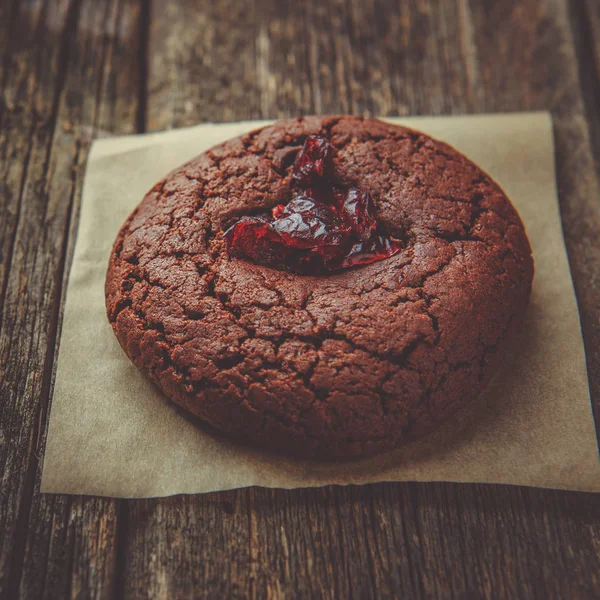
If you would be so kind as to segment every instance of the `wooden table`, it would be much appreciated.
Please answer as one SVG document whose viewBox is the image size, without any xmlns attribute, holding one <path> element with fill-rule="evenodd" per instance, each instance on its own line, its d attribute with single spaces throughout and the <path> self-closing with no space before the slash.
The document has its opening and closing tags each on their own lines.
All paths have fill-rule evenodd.
<svg viewBox="0 0 600 600">
<path fill-rule="evenodd" d="M 126 597 L 131 598 L 231 597 L 600 598 L 600 498 L 593 495 L 488 485 L 392 484 L 290 491 L 251 489 L 197 496 L 138 501 L 39 495 L 39 481 L 67 273 L 72 253 L 86 155 L 94 136 L 156 130 L 199 122 L 282 117 L 303 113 L 440 114 L 550 109 L 555 120 L 561 213 L 580 310 L 596 417 L 600 414 L 600 197 L 594 159 L 600 156 L 600 2 L 593 0 L 333 0 L 283 2 L 275 0 L 0 0 L 0 555 L 0 598 Z"/>
</svg>

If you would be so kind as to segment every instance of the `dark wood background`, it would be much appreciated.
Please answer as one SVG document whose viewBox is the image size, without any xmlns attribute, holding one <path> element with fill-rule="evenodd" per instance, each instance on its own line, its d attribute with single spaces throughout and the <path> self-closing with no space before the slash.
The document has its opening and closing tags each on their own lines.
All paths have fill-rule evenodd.
<svg viewBox="0 0 600 600">
<path fill-rule="evenodd" d="M 427 484 L 381 484 L 359 487 L 288 491 L 255 488 L 201 496 L 135 501 L 39 494 L 39 482 L 66 276 L 73 246 L 85 160 L 92 139 L 98 135 L 156 130 L 199 122 L 282 117 L 303 113 L 440 114 L 549 109 L 554 116 L 561 211 L 585 339 L 591 390 L 597 417 L 600 413 L 600 199 L 597 176 L 600 153 L 600 2 L 596 0 L 153 0 L 0 0 L 0 561 L 0 598 L 180 598 L 184 597 L 449 598 L 600 598 L 600 498 L 593 495 L 485 485 Z"/>
</svg>

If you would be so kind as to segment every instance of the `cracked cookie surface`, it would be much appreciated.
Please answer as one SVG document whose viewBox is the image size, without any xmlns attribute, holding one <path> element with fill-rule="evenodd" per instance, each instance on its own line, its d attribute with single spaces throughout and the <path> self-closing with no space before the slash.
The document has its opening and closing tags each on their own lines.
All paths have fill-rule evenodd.
<svg viewBox="0 0 600 600">
<path fill-rule="evenodd" d="M 180 406 L 229 436 L 272 450 L 323 460 L 359 458 L 394 448 L 404 442 L 425 435 L 477 397 L 497 367 L 510 335 L 520 324 L 530 296 L 533 268 L 530 247 L 520 218 L 503 192 L 483 171 L 451 147 L 413 130 L 370 119 L 344 116 L 301 118 L 285 121 L 219 145 L 177 169 L 151 189 L 118 234 L 110 260 L 106 283 L 107 314 L 119 341 L 132 361 Z M 293 192 L 292 163 L 307 134 L 325 134 L 337 149 L 336 168 L 348 185 L 359 182 L 373 197 L 378 221 L 385 231 L 405 241 L 401 253 L 379 262 L 327 276 L 300 276 L 228 257 L 222 232 L 242 216 L 264 211 L 289 200 Z"/>
</svg>

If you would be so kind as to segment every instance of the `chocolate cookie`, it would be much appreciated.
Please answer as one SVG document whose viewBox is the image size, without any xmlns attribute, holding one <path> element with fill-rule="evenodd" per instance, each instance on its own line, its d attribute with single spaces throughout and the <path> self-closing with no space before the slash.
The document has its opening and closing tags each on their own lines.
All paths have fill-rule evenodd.
<svg viewBox="0 0 600 600">
<path fill-rule="evenodd" d="M 495 182 L 456 150 L 421 133 L 375 120 L 345 116 L 300 118 L 284 121 L 222 144 L 193 159 L 153 187 L 121 229 L 112 251 L 106 282 L 107 314 L 117 337 L 130 359 L 176 403 L 229 436 L 269 449 L 320 460 L 357 458 L 384 451 L 426 434 L 478 396 L 497 367 L 510 335 L 519 327 L 530 296 L 533 268 L 530 246 L 517 212 Z M 298 191 L 292 164 L 306 139 L 313 134 L 327 139 L 333 147 L 337 184 L 369 191 L 380 237 L 398 245 L 392 255 L 376 262 L 316 275 L 294 273 L 230 255 L 224 233 L 243 217 L 266 220 L 271 208 L 287 204 Z"/>
</svg>

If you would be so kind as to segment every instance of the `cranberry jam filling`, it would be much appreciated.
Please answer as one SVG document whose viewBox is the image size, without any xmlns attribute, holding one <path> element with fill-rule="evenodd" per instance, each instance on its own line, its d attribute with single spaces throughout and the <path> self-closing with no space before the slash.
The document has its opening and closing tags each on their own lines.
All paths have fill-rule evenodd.
<svg viewBox="0 0 600 600">
<path fill-rule="evenodd" d="M 398 242 L 378 233 L 373 204 L 368 191 L 358 187 L 342 187 L 335 183 L 334 149 L 325 137 L 313 135 L 307 138 L 294 163 L 293 176 L 299 190 L 287 205 L 278 205 L 273 208 L 271 215 L 243 217 L 225 232 L 229 255 L 250 260 L 260 264 L 301 274 L 320 274 L 372 263 L 389 257 L 397 253 L 401 247 Z"/>
</svg>

